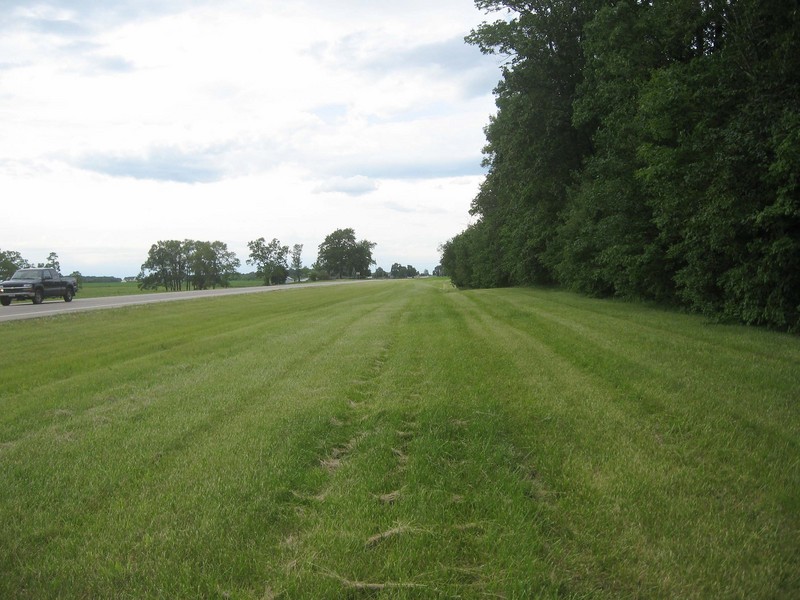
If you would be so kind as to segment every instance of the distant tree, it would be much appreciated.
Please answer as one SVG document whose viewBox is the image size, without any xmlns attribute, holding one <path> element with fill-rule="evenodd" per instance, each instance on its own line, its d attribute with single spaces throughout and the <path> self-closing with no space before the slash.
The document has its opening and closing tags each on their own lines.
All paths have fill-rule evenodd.
<svg viewBox="0 0 800 600">
<path fill-rule="evenodd" d="M 156 242 L 149 250 L 147 260 L 142 264 L 139 276 L 139 286 L 143 289 L 155 289 L 162 286 L 168 291 L 180 291 L 184 282 L 188 283 L 188 252 L 195 244 L 191 241 L 168 240 Z"/>
<path fill-rule="evenodd" d="M 398 263 L 394 263 L 391 268 L 390 274 L 392 278 L 397 279 L 403 279 L 408 277 L 408 268 L 405 266 Z"/>
<path fill-rule="evenodd" d="M 76 271 L 70 274 L 77 279 L 79 283 L 119 283 L 124 280 L 120 278 L 115 276 L 83 276 L 80 272 Z"/>
<path fill-rule="evenodd" d="M 228 287 L 230 281 L 237 271 L 241 264 L 235 253 L 227 249 L 227 244 L 219 241 L 215 241 L 210 245 L 215 255 L 215 272 L 218 283 L 224 287 Z"/>
<path fill-rule="evenodd" d="M 277 265 L 270 276 L 270 280 L 271 284 L 276 285 L 281 285 L 286 283 L 289 273 L 288 269 L 282 265 Z"/>
<path fill-rule="evenodd" d="M 351 256 L 351 265 L 352 271 L 355 277 L 365 278 L 371 275 L 371 267 L 375 262 L 372 257 L 372 251 L 377 244 L 362 239 L 356 246 Z"/>
<path fill-rule="evenodd" d="M 30 262 L 24 259 L 18 251 L 0 251 L 0 279 L 4 280 L 10 278 L 16 270 L 23 268 L 27 268 L 32 266 Z"/>
<path fill-rule="evenodd" d="M 388 274 L 383 268 L 379 267 L 378 267 L 375 271 L 373 275 L 374 278 L 387 278 Z"/>
<path fill-rule="evenodd" d="M 240 262 L 233 252 L 228 251 L 226 244 L 217 240 L 213 242 L 190 240 L 183 241 L 173 240 L 160 241 L 151 247 L 146 261 L 142 266 L 138 278 L 140 287 L 144 289 L 155 289 L 161 286 L 168 291 L 179 291 L 184 288 L 206 289 L 220 286 L 227 287 L 231 278 L 236 275 L 236 269 L 240 266 Z"/>
<path fill-rule="evenodd" d="M 329 273 L 321 267 L 321 266 L 318 260 L 317 262 L 313 263 L 311 268 L 308 274 L 309 279 L 313 282 L 321 280 L 328 280 L 332 278 Z"/>
<path fill-rule="evenodd" d="M 433 272 L 433 276 L 436 277 L 440 277 L 445 275 L 442 265 L 438 265 L 434 268 Z"/>
<path fill-rule="evenodd" d="M 246 262 L 257 267 L 257 272 L 262 275 L 265 285 L 270 285 L 273 279 L 273 275 L 279 275 L 279 267 L 285 271 L 288 269 L 287 258 L 289 251 L 289 246 L 282 246 L 278 240 L 274 238 L 271 242 L 266 243 L 265 238 L 262 237 L 247 243 L 250 250 L 250 257 Z M 284 275 L 283 279 L 284 283 L 286 278 Z"/>
<path fill-rule="evenodd" d="M 56 252 L 51 252 L 48 256 L 45 264 L 44 265 L 45 268 L 52 268 L 60 272 L 61 268 L 58 256 Z"/>
<path fill-rule="evenodd" d="M 369 275 L 371 265 L 376 263 L 371 256 L 376 244 L 367 240 L 356 241 L 355 232 L 351 227 L 346 229 L 339 229 L 328 235 L 319 247 L 318 260 L 317 262 L 321 270 L 326 271 L 336 278 L 347 277 L 365 277 Z"/>
<path fill-rule="evenodd" d="M 211 242 L 199 242 L 195 242 L 189 256 L 189 269 L 192 286 L 196 289 L 216 288 L 217 286 L 228 287 L 231 278 L 241 264 L 233 252 L 228 251 L 227 245 L 219 241 Z"/>
<path fill-rule="evenodd" d="M 302 275 L 302 256 L 303 244 L 294 244 L 291 253 L 291 268 L 295 281 L 300 282 Z"/>
</svg>

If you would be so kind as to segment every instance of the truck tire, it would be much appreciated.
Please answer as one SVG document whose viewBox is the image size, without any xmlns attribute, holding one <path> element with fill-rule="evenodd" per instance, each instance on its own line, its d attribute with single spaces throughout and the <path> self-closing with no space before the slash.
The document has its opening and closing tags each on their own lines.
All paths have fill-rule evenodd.
<svg viewBox="0 0 800 600">
<path fill-rule="evenodd" d="M 34 292 L 33 300 L 33 304 L 40 304 L 42 303 L 44 298 L 44 294 L 43 289 L 39 288 L 37 288 Z"/>
<path fill-rule="evenodd" d="M 0 297 L 0 304 L 2 304 L 2 306 L 9 306 L 11 302 L 11 298 L 6 297 L 2 297 L 1 299 Z"/>
<path fill-rule="evenodd" d="M 63 298 L 65 302 L 71 302 L 73 298 L 74 292 L 73 294 L 73 289 L 69 287 L 67 287 L 65 292 Z"/>
</svg>

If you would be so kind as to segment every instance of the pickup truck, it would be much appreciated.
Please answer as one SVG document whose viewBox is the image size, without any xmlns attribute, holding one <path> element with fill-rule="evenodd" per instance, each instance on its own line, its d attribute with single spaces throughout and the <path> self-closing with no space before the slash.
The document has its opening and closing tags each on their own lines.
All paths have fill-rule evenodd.
<svg viewBox="0 0 800 600">
<path fill-rule="evenodd" d="M 35 304 L 41 304 L 46 297 L 61 297 L 67 302 L 71 302 L 77 290 L 77 283 L 74 277 L 64 277 L 56 269 L 48 268 L 27 268 L 17 270 L 9 280 L 0 282 L 0 304 L 7 306 L 15 299 L 30 299 Z"/>
</svg>

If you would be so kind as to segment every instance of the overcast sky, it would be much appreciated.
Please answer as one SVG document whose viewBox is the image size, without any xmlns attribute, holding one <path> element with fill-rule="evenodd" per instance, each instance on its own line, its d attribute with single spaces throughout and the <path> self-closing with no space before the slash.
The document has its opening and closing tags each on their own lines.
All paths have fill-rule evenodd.
<svg viewBox="0 0 800 600">
<path fill-rule="evenodd" d="M 376 264 L 388 270 L 394 261 L 430 270 L 438 263 L 438 245 L 464 229 L 470 222 L 468 207 L 482 180 L 483 129 L 495 109 L 491 91 L 500 77 L 500 57 L 487 57 L 462 40 L 474 26 L 496 15 L 485 15 L 469 0 L 291 0 L 65 0 L 37 1 L 0 0 L 0 250 L 16 250 L 32 262 L 44 261 L 51 251 L 57 252 L 64 272 L 122 276 L 137 274 L 153 242 L 169 239 L 224 241 L 246 267 L 247 242 L 261 237 L 304 246 L 303 263 L 310 266 L 324 237 L 338 228 L 353 227 L 358 238 L 376 242 Z"/>
</svg>

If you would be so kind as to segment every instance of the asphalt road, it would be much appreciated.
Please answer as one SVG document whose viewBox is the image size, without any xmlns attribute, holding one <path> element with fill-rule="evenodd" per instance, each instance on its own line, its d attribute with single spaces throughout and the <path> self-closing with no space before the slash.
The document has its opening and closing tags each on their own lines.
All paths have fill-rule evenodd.
<svg viewBox="0 0 800 600">
<path fill-rule="evenodd" d="M 133 305 L 186 300 L 211 297 L 258 293 L 276 292 L 324 286 L 364 283 L 370 280 L 338 280 L 325 282 L 307 283 L 299 285 L 260 286 L 256 287 L 185 291 L 83 299 L 79 298 L 80 292 L 69 304 L 60 298 L 47 300 L 38 306 L 28 302 L 14 302 L 8 307 L 0 306 L 0 322 L 58 315 L 67 313 L 124 307 Z"/>
</svg>

